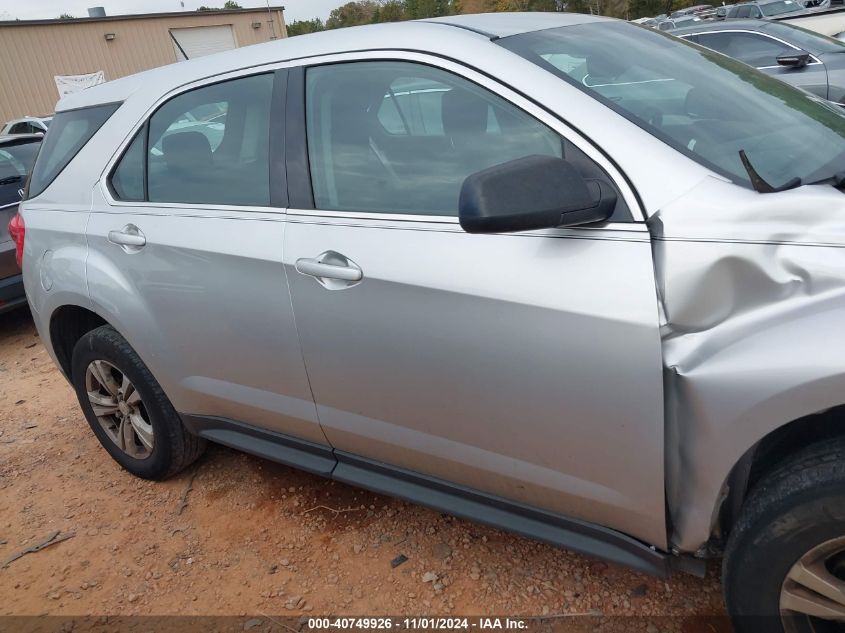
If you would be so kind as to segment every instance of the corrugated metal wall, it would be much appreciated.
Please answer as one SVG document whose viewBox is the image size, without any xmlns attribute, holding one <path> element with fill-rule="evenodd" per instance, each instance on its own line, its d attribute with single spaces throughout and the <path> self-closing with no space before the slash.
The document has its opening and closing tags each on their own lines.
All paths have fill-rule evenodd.
<svg viewBox="0 0 845 633">
<path fill-rule="evenodd" d="M 206 13 L 176 14 L 138 19 L 113 19 L 70 22 L 26 23 L 10 25 L 0 24 L 0 125 L 7 120 L 27 115 L 40 115 L 52 113 L 59 96 L 53 76 L 83 74 L 103 70 L 107 81 L 148 69 L 176 62 L 176 54 L 168 29 L 231 24 L 238 47 L 269 41 L 272 34 L 270 19 L 277 38 L 287 36 L 282 11 L 274 8 L 269 14 L 267 10 L 248 10 L 226 13 Z M 105 39 L 107 32 L 116 36 L 110 42 Z M 252 28 L 255 22 L 262 24 L 259 28 Z"/>
</svg>

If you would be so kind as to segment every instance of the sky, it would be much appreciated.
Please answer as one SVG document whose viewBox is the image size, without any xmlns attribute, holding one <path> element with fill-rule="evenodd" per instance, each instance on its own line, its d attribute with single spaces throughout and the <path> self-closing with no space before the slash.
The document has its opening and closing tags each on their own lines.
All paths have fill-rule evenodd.
<svg viewBox="0 0 845 633">
<path fill-rule="evenodd" d="M 68 13 L 76 17 L 87 17 L 87 7 L 98 6 L 105 7 L 107 15 L 193 10 L 202 5 L 211 6 L 222 6 L 226 0 L 0 0 L 0 20 L 56 18 L 63 13 Z M 332 9 L 343 4 L 346 0 L 270 0 L 270 6 L 285 5 L 285 18 L 287 22 L 318 17 L 325 20 Z M 266 7 L 266 0 L 237 0 L 242 7 Z"/>
</svg>

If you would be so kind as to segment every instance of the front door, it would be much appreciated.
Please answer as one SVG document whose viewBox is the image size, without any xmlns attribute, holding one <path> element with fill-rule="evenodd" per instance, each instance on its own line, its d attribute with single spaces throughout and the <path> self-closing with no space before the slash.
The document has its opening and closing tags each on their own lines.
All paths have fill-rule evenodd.
<svg viewBox="0 0 845 633">
<path fill-rule="evenodd" d="M 661 364 L 657 309 L 649 236 L 643 224 L 634 223 L 623 194 L 612 222 L 600 227 L 495 235 L 464 234 L 456 220 L 459 188 L 465 176 L 491 165 L 533 154 L 567 157 L 586 176 L 612 180 L 594 160 L 540 119 L 555 120 L 504 88 L 449 62 L 426 59 L 426 64 L 403 61 L 365 61 L 312 67 L 302 74 L 306 122 L 289 120 L 289 182 L 298 182 L 290 171 L 309 164 L 313 189 L 291 201 L 284 256 L 304 356 L 322 428 L 333 448 L 521 503 L 615 527 L 652 543 L 665 543 Z M 308 160 L 296 162 L 296 143 L 307 129 Z"/>
</svg>

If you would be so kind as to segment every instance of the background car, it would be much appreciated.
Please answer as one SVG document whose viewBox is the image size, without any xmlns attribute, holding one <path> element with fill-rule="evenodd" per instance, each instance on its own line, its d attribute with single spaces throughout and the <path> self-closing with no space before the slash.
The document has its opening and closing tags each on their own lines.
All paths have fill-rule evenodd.
<svg viewBox="0 0 845 633">
<path fill-rule="evenodd" d="M 779 21 L 759 20 L 751 19 L 712 23 L 701 23 L 685 29 L 673 31 L 675 35 L 712 49 L 750 65 L 783 81 L 830 101 L 845 105 L 845 42 Z"/>
<path fill-rule="evenodd" d="M 747 2 L 734 5 L 727 13 L 726 18 L 730 19 L 745 18 L 751 18 L 758 19 L 784 16 L 804 13 L 808 12 L 805 8 L 795 0 L 760 0 L 753 2 Z"/>
<path fill-rule="evenodd" d="M 42 135 L 12 135 L 0 136 L 0 312 L 5 312 L 26 302 L 19 261 L 15 259 L 15 240 L 10 233 L 9 222 L 16 216 L 20 199 L 19 190 L 23 188 L 27 177 L 31 169 L 42 140 Z"/>
<path fill-rule="evenodd" d="M 42 117 L 32 117 L 28 116 L 18 119 L 14 119 L 6 123 L 0 132 L 1 135 L 34 134 L 45 134 L 52 120 L 52 116 Z"/>
<path fill-rule="evenodd" d="M 687 28 L 703 22 L 701 18 L 695 15 L 685 15 L 680 17 L 663 21 L 658 26 L 659 30 L 670 31 L 674 31 L 681 28 Z"/>
</svg>

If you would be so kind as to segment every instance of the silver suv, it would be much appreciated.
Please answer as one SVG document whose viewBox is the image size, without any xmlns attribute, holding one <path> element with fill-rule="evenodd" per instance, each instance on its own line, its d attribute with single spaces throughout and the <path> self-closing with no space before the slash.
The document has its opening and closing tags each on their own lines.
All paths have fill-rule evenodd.
<svg viewBox="0 0 845 633">
<path fill-rule="evenodd" d="M 845 618 L 845 197 L 845 119 L 836 108 L 725 56 L 630 23 L 577 14 L 495 14 L 357 28 L 254 46 L 144 73 L 85 90 L 62 100 L 35 165 L 21 213 L 24 281 L 36 323 L 48 350 L 74 387 L 93 432 L 117 463 L 149 480 L 167 478 L 198 458 L 207 439 L 306 470 L 661 575 L 677 569 L 703 574 L 705 559 L 723 555 L 727 604 L 739 631 L 809 631 Z"/>
</svg>

